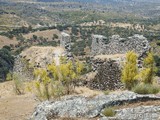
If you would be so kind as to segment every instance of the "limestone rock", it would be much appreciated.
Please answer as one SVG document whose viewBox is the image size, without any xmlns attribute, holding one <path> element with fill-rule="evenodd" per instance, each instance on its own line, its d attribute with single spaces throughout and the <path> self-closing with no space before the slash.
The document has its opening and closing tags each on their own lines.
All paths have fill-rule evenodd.
<svg viewBox="0 0 160 120">
<path fill-rule="evenodd" d="M 160 106 L 141 106 L 134 108 L 130 108 L 118 110 L 116 112 L 116 116 L 118 119 L 122 119 L 123 120 L 127 118 L 129 120 L 134 120 L 132 119 L 141 120 L 157 120 L 160 116 Z"/>
<path fill-rule="evenodd" d="M 34 120 L 48 120 L 53 119 L 59 117 L 78 118 L 93 118 L 99 116 L 102 110 L 106 107 L 117 105 L 120 105 L 126 103 L 130 103 L 139 101 L 156 100 L 160 100 L 160 97 L 157 97 L 153 95 L 139 95 L 132 92 L 126 91 L 123 92 L 118 94 L 106 95 L 100 95 L 93 98 L 88 98 L 80 96 L 71 96 L 66 98 L 62 98 L 61 100 L 50 102 L 47 101 L 42 103 L 37 106 L 31 118 Z M 122 112 L 120 111 L 118 112 L 117 110 L 117 116 L 122 114 Z M 129 114 L 127 111 L 126 112 L 126 114 Z"/>
</svg>

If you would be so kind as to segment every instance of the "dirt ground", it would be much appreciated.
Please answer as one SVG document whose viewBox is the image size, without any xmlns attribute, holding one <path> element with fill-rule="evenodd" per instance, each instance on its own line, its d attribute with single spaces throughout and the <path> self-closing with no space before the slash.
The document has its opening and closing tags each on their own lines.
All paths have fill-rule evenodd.
<svg viewBox="0 0 160 120">
<path fill-rule="evenodd" d="M 31 116 L 33 112 L 35 107 L 40 103 L 34 95 L 30 93 L 26 93 L 23 95 L 16 95 L 14 92 L 13 82 L 11 81 L 7 81 L 9 82 L 0 83 L 0 120 L 27 120 Z M 97 95 L 103 94 L 105 94 L 101 91 L 90 90 L 89 88 L 85 87 L 76 87 L 74 92 L 73 95 L 80 95 L 91 98 Z M 129 104 L 121 105 L 123 106 L 115 106 L 115 109 L 119 109 L 136 107 L 141 106 L 159 105 L 160 105 L 160 101 L 148 101 L 146 102 L 141 102 Z M 116 92 L 112 92 L 109 94 L 115 93 L 113 94 L 117 94 L 122 91 L 114 91 Z M 65 119 L 57 119 L 60 120 L 71 120 L 73 119 L 69 119 L 63 118 Z M 92 120 L 97 120 L 97 118 L 96 118 Z M 160 94 L 157 94 L 158 97 Z M 76 119 L 74 120 L 78 120 L 80 119 Z"/>
<path fill-rule="evenodd" d="M 39 37 L 43 36 L 45 38 L 49 38 L 47 39 L 52 40 L 53 34 L 55 34 L 59 36 L 60 39 L 60 32 L 59 31 L 54 29 L 55 30 L 50 30 L 38 31 L 24 35 L 25 38 L 28 39 L 32 38 L 34 34 L 35 35 Z"/>
<path fill-rule="evenodd" d="M 0 83 L 0 120 L 25 120 L 29 118 L 33 112 L 35 107 L 39 102 L 36 99 L 33 94 L 29 93 L 22 95 L 15 95 L 14 91 L 13 90 L 13 82 L 7 82 L 3 83 Z"/>
<path fill-rule="evenodd" d="M 0 120 L 26 120 L 31 116 L 33 112 L 35 107 L 40 103 L 34 95 L 30 93 L 26 93 L 23 95 L 16 95 L 14 92 L 13 82 L 11 81 L 7 81 L 9 82 L 0 83 Z M 94 96 L 99 94 L 103 94 L 103 92 L 90 90 L 89 88 L 83 87 L 79 87 L 75 89 L 75 94 L 78 95 L 76 94 L 82 95 L 88 97 L 94 97 Z"/>
</svg>

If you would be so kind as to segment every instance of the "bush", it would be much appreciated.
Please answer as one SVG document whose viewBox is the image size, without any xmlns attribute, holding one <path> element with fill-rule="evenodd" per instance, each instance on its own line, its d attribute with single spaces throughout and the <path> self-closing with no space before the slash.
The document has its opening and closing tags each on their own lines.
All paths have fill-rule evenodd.
<svg viewBox="0 0 160 120">
<path fill-rule="evenodd" d="M 155 94 L 159 92 L 160 90 L 160 86 L 152 84 L 139 84 L 135 86 L 132 90 L 133 91 L 136 93 L 141 94 Z"/>
<path fill-rule="evenodd" d="M 109 95 L 110 91 L 111 90 L 107 90 L 103 92 L 105 95 Z"/>
<path fill-rule="evenodd" d="M 47 84 L 43 81 L 37 81 L 29 82 L 31 83 L 27 85 L 26 90 L 33 93 L 37 96 L 40 101 L 47 100 L 54 98 L 60 98 L 60 96 L 65 95 L 66 90 L 62 84 L 60 83 L 62 82 L 56 81 L 51 80 L 50 83 L 48 80 Z"/>
<path fill-rule="evenodd" d="M 12 78 L 12 74 L 13 73 L 9 72 L 6 77 L 7 82 L 8 81 L 10 81 L 14 78 Z"/>
<path fill-rule="evenodd" d="M 111 108 L 105 108 L 102 112 L 102 114 L 108 117 L 112 117 L 116 115 L 114 114 L 116 114 L 114 109 L 110 107 Z"/>
<path fill-rule="evenodd" d="M 59 35 L 54 34 L 53 33 L 53 38 L 56 39 L 60 38 L 57 36 Z"/>
</svg>

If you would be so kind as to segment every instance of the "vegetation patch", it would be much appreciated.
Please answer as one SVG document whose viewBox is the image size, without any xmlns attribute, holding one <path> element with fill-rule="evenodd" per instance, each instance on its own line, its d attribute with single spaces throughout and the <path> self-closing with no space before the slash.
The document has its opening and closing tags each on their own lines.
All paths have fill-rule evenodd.
<svg viewBox="0 0 160 120">
<path fill-rule="evenodd" d="M 136 92 L 134 93 L 143 94 L 158 94 L 156 93 L 160 92 L 160 86 L 152 84 L 140 84 L 136 85 L 135 87 L 133 87 L 132 91 Z"/>
<path fill-rule="evenodd" d="M 24 94 L 24 85 L 22 81 L 22 76 L 21 76 L 17 74 L 13 74 L 14 88 L 15 93 L 18 95 Z"/>
<path fill-rule="evenodd" d="M 116 113 L 114 108 L 110 107 L 109 108 L 105 108 L 102 112 L 102 114 L 106 116 L 107 117 L 114 117 Z"/>
</svg>

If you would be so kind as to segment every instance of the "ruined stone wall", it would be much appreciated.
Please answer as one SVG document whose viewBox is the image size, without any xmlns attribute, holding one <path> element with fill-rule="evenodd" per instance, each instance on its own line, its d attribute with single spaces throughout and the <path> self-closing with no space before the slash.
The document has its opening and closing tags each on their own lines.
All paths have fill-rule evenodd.
<svg viewBox="0 0 160 120">
<path fill-rule="evenodd" d="M 33 72 L 34 68 L 46 68 L 47 65 L 52 63 L 54 60 L 55 64 L 59 64 L 59 57 L 61 56 L 65 56 L 65 52 L 63 48 L 57 47 L 43 47 L 33 46 L 23 51 L 20 55 L 15 58 L 15 61 L 13 71 L 16 74 L 23 77 L 22 80 L 24 81 L 28 81 L 33 80 L 34 77 Z"/>
<path fill-rule="evenodd" d="M 13 70 L 13 74 L 19 75 L 17 76 L 20 77 L 21 80 L 24 81 L 30 81 L 34 79 L 33 72 L 33 68 L 30 68 L 29 65 L 28 61 L 24 59 L 20 56 L 17 56 L 15 59 Z"/>
<path fill-rule="evenodd" d="M 92 55 L 107 54 L 107 55 L 114 54 L 124 54 L 128 51 L 132 51 L 132 50 L 139 54 L 140 56 L 149 51 L 150 50 L 150 46 L 149 43 L 146 38 L 141 35 L 135 35 L 131 37 L 126 38 L 122 38 L 118 35 L 113 35 L 112 37 L 108 38 L 109 40 L 108 44 L 99 44 L 97 45 L 93 43 L 95 43 L 95 39 L 92 40 Z"/>
<path fill-rule="evenodd" d="M 96 65 L 98 65 L 97 69 L 97 73 L 94 79 L 90 81 L 89 80 L 88 86 L 93 89 L 106 90 L 113 90 L 121 88 L 123 86 L 120 80 L 121 75 L 121 71 L 119 65 L 116 61 L 111 60 L 107 61 L 101 61 L 100 58 L 97 62 L 96 60 Z"/>
<path fill-rule="evenodd" d="M 131 37 L 125 38 L 120 38 L 120 36 L 116 35 L 110 37 L 108 43 L 104 43 L 107 42 L 107 39 L 103 36 L 94 35 L 93 37 L 92 46 L 92 53 L 93 57 L 92 62 L 92 66 L 94 71 L 97 71 L 97 73 L 96 77 L 92 80 L 90 81 L 90 85 L 89 85 L 91 88 L 103 90 L 109 89 L 110 90 L 115 89 L 119 89 L 122 85 L 121 81 L 120 80 L 122 64 L 123 63 L 125 62 L 125 54 L 129 51 L 135 51 L 138 55 L 138 61 L 137 63 L 138 67 L 141 67 L 143 62 L 143 58 L 150 49 L 150 47 L 149 43 L 145 37 L 139 35 L 135 35 Z"/>
<path fill-rule="evenodd" d="M 104 40 L 108 39 L 107 38 L 101 35 L 93 35 L 92 38 L 92 44 L 91 48 L 93 48 L 91 50 L 92 54 L 95 54 L 93 55 L 98 54 L 102 54 L 104 49 L 105 49 L 105 44 Z"/>
<path fill-rule="evenodd" d="M 64 48 L 66 51 L 70 51 L 71 49 L 71 42 L 70 35 L 66 33 L 62 32 L 61 35 L 60 46 Z"/>
</svg>

